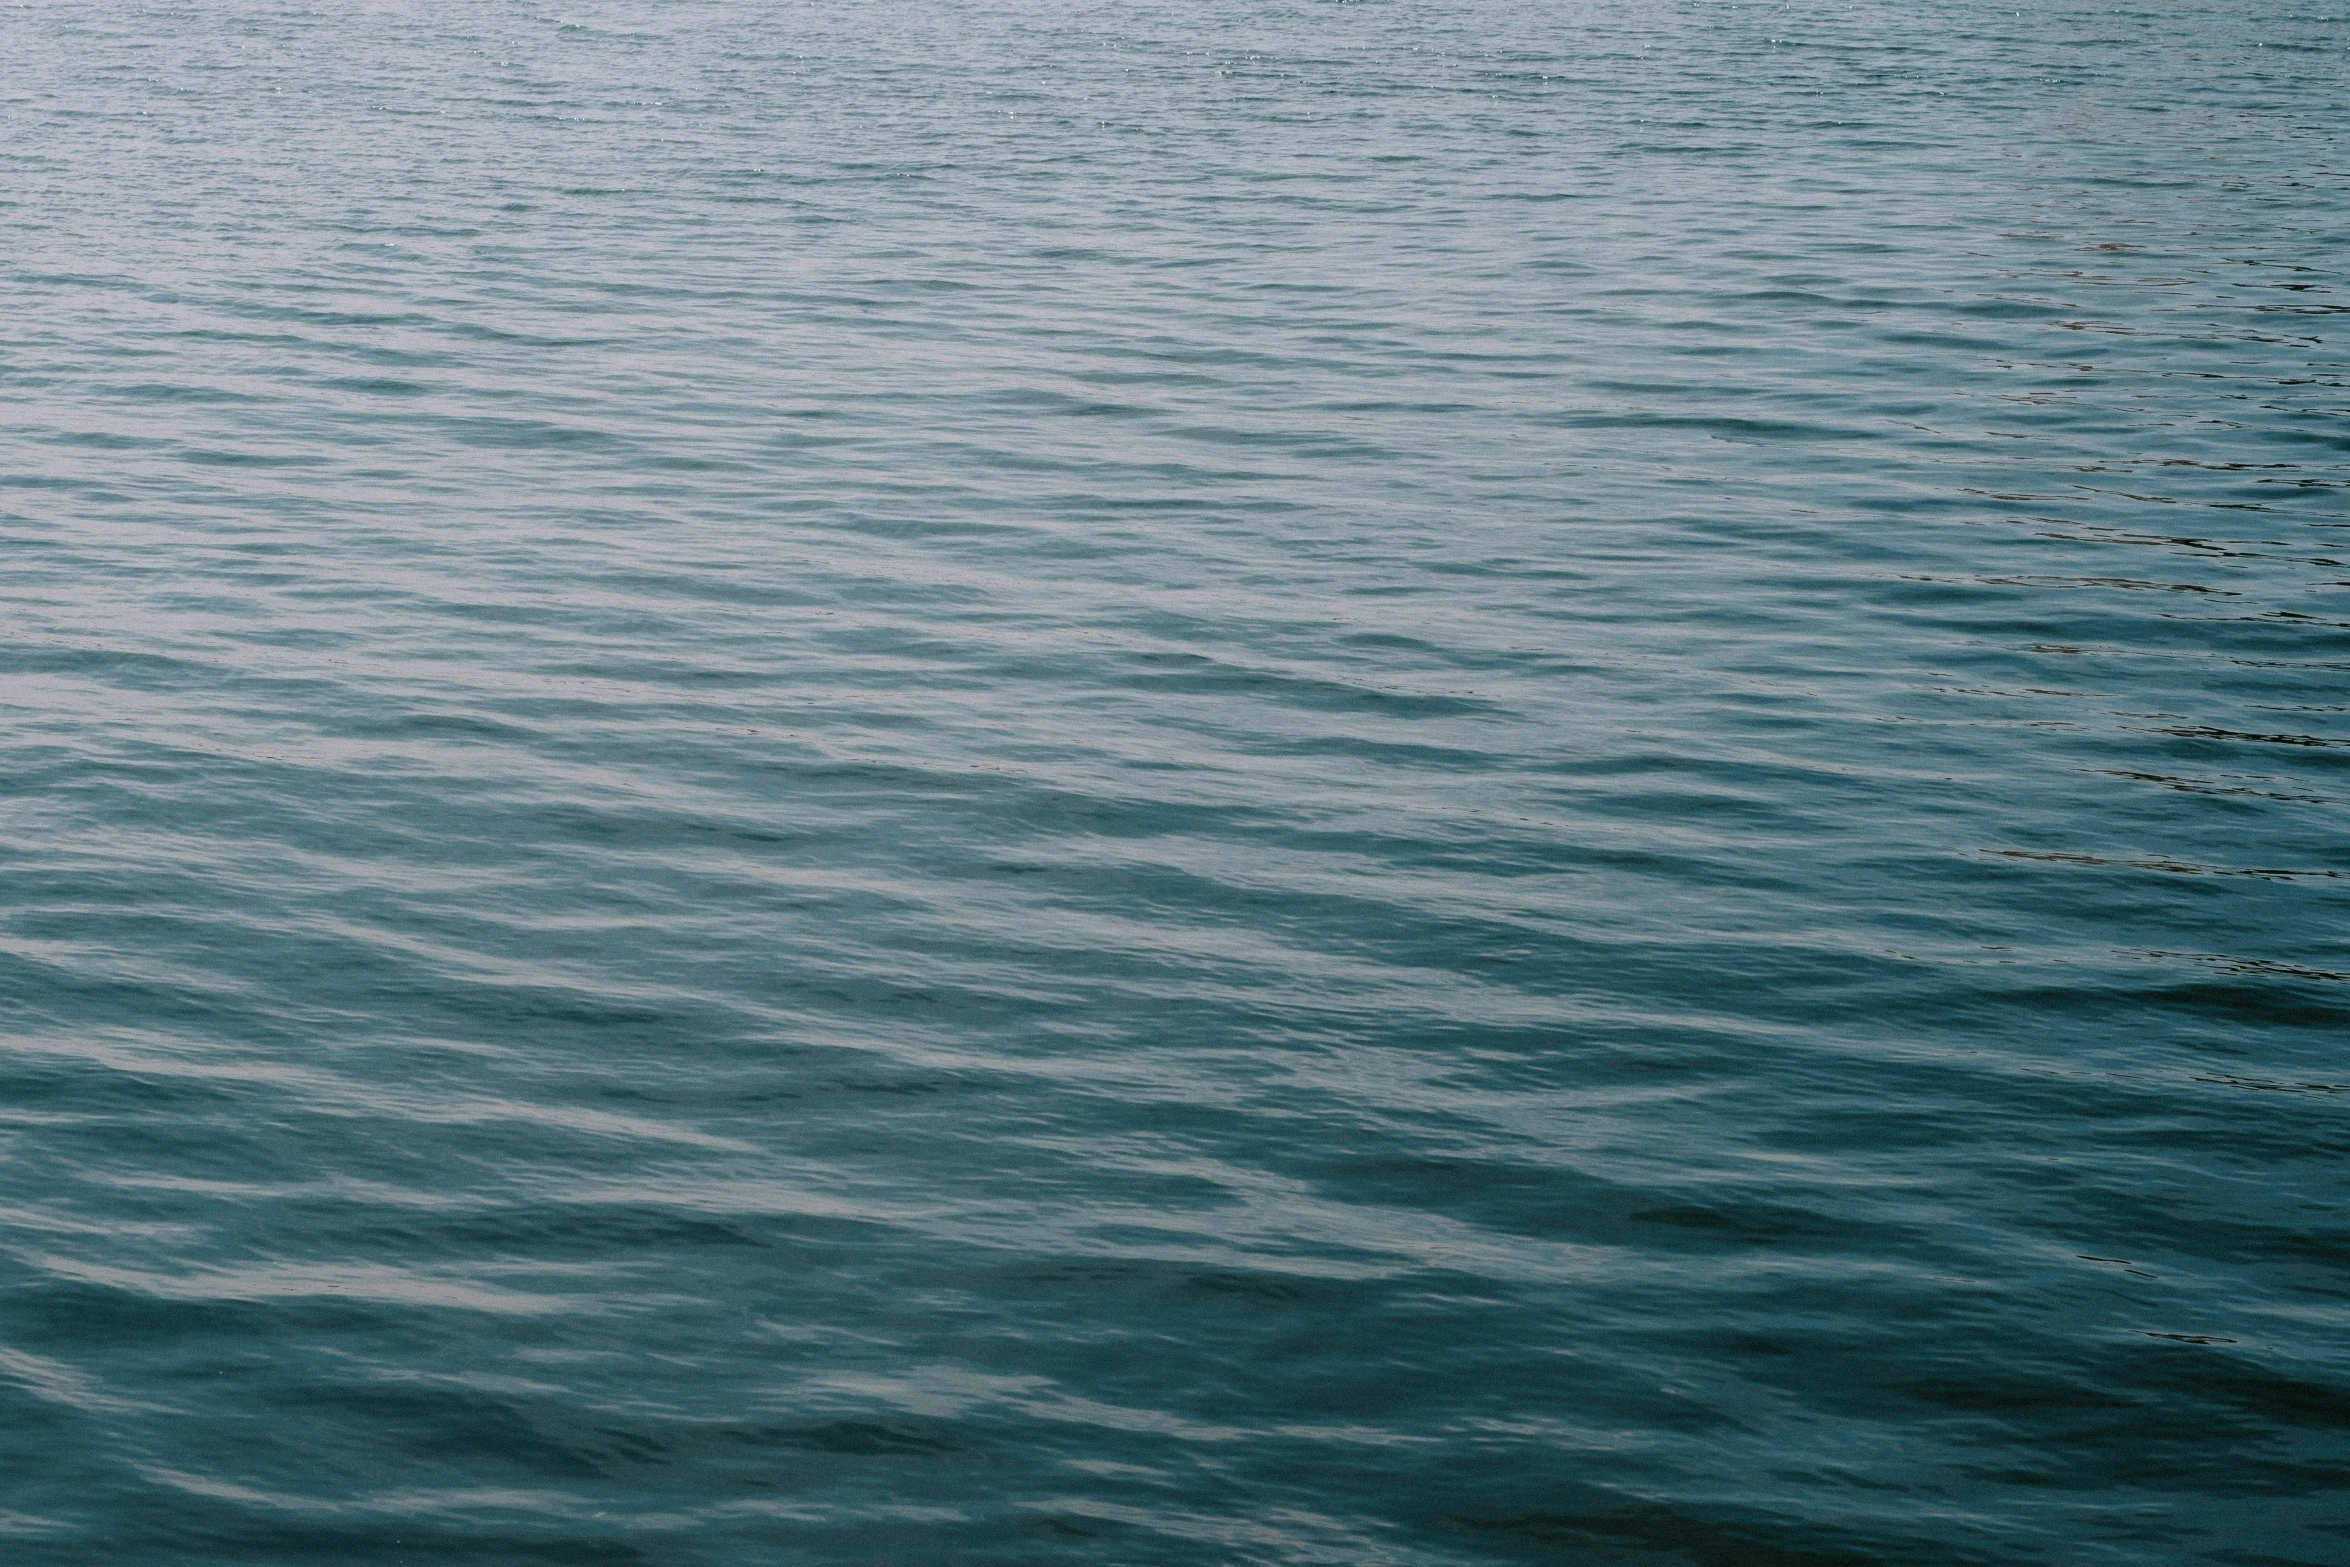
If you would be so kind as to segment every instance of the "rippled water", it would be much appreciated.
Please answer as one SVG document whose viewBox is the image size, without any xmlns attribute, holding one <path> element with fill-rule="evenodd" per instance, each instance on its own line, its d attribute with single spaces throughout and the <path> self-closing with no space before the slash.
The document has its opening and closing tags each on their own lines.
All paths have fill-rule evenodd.
<svg viewBox="0 0 2350 1567">
<path fill-rule="evenodd" d="M 2350 1033 L 2350 19 L 2311 0 L 2170 5 L 1315 3 L 122 3 L 0 11 L 0 758 L 0 1551 L 12 1563 L 2262 1563 L 2350 1561 L 2350 1280 L 2342 1234 Z"/>
</svg>

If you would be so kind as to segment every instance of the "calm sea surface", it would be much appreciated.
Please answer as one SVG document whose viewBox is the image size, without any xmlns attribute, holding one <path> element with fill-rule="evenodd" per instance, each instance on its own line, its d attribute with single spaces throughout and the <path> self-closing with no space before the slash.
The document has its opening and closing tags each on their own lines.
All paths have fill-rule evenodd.
<svg viewBox="0 0 2350 1567">
<path fill-rule="evenodd" d="M 2344 1564 L 2350 1549 L 2350 19 L 2334 0 L 2132 4 L 951 0 L 34 3 L 0 15 L 0 1559 L 27 1567 L 1470 1564 Z"/>
</svg>

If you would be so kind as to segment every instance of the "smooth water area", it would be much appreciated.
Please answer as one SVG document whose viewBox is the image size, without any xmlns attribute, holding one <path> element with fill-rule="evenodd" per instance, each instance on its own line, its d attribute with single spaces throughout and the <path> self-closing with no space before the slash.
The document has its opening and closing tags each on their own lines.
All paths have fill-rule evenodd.
<svg viewBox="0 0 2350 1567">
<path fill-rule="evenodd" d="M 2350 19 L 2330 0 L 2000 8 L 1964 3 L 610 0 L 120 2 L 0 10 L 0 1553 L 8 1564 L 1763 1564 L 2350 1562 Z"/>
</svg>

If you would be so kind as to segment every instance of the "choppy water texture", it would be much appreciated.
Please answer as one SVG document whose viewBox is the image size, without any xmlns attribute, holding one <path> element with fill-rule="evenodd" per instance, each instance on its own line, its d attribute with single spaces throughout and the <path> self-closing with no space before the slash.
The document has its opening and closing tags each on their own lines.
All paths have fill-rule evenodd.
<svg viewBox="0 0 2350 1567">
<path fill-rule="evenodd" d="M 124 4 L 0 11 L 0 759 L 0 1550 L 11 1564 L 1565 1564 L 2336 1563 L 2350 1559 L 2350 1277 L 2342 1236 L 2350 1025 L 2350 19 L 2308 1 L 2193 5 L 1000 3 Z"/>
</svg>

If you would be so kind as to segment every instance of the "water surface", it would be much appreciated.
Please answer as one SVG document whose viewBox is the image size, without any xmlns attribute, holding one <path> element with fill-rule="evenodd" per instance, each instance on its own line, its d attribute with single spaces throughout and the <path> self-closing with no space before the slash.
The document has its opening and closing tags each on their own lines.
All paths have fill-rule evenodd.
<svg viewBox="0 0 2350 1567">
<path fill-rule="evenodd" d="M 743 1567 L 747 1564 L 2337 1564 L 2350 1557 L 2350 1284 L 2342 1242 L 2350 966 L 2350 19 L 2311 3 L 1854 4 L 628 0 L 123 3 L 0 13 L 0 1546 L 10 1563 Z"/>
</svg>

